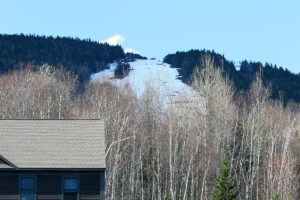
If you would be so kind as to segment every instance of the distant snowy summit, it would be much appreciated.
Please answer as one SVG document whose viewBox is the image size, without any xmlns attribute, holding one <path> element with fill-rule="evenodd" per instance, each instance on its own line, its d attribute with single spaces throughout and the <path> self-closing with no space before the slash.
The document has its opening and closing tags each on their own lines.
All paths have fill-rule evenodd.
<svg viewBox="0 0 300 200">
<path fill-rule="evenodd" d="M 179 93 L 190 92 L 191 88 L 178 79 L 179 78 L 179 74 L 176 68 L 173 68 L 168 64 L 156 59 L 144 60 L 137 59 L 133 62 L 129 62 L 130 70 L 127 76 L 122 79 L 115 78 L 114 73 L 118 64 L 114 63 L 109 65 L 109 69 L 96 73 L 91 76 L 91 81 L 99 81 L 101 82 L 110 80 L 114 84 L 118 86 L 124 86 L 127 82 L 136 93 L 139 98 L 142 94 L 149 83 L 151 87 L 159 88 L 162 96 L 177 96 Z"/>
</svg>

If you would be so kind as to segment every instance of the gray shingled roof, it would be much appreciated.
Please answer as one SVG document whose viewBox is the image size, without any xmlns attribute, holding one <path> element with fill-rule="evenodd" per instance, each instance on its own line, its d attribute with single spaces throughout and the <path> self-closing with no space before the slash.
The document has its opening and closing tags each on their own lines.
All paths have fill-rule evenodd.
<svg viewBox="0 0 300 200">
<path fill-rule="evenodd" d="M 19 168 L 105 168 L 105 142 L 104 123 L 99 120 L 0 120 L 0 155 Z M 0 168 L 5 168 L 8 164 L 2 161 Z"/>
</svg>

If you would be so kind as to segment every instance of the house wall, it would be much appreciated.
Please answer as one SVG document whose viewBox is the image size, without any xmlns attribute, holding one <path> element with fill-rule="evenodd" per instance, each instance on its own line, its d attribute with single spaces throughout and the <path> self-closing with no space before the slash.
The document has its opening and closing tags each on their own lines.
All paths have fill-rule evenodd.
<svg viewBox="0 0 300 200">
<path fill-rule="evenodd" d="M 98 172 L 81 172 L 77 171 L 69 172 L 50 172 L 44 171 L 40 172 L 26 171 L 20 172 L 16 171 L 6 172 L 0 172 L 0 200 L 18 200 L 22 197 L 20 196 L 21 190 L 20 181 L 22 177 L 33 177 L 35 181 L 35 200 L 67 200 L 67 197 L 63 195 L 63 182 L 64 178 L 69 177 L 76 177 L 78 180 L 78 191 L 77 200 L 105 200 L 105 175 L 104 171 Z"/>
</svg>

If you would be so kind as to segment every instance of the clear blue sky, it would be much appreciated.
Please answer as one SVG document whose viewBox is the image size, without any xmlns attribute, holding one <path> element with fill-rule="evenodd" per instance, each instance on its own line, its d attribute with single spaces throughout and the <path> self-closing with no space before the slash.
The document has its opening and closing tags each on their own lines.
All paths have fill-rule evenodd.
<svg viewBox="0 0 300 200">
<path fill-rule="evenodd" d="M 200 49 L 213 49 L 217 52 L 225 55 L 226 59 L 233 60 L 237 64 L 244 59 L 256 61 L 269 62 L 287 68 L 296 73 L 300 72 L 300 0 L 294 0 L 200 0 L 110 0 L 0 0 L 0 33 L 18 33 L 61 36 L 69 36 L 83 38 L 89 38 L 93 40 L 104 40 L 113 35 L 118 34 L 126 38 L 121 45 L 125 48 L 135 48 L 147 57 L 163 58 L 166 54 L 175 52 L 179 50 Z"/>
</svg>

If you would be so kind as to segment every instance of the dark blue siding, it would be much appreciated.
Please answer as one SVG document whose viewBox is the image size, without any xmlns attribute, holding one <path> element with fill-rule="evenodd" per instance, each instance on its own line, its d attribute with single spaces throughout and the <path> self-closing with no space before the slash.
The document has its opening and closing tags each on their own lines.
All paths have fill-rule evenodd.
<svg viewBox="0 0 300 200">
<path fill-rule="evenodd" d="M 5 200 L 9 199 L 14 200 L 20 200 L 20 177 L 34 177 L 36 182 L 36 200 L 63 200 L 63 181 L 64 177 L 78 177 L 79 182 L 78 186 L 78 200 L 105 200 L 105 172 L 83 172 L 73 171 L 55 172 L 53 171 L 49 172 L 45 171 L 41 172 L 27 171 L 16 171 L 4 172 L 0 170 L 0 200 Z"/>
</svg>

